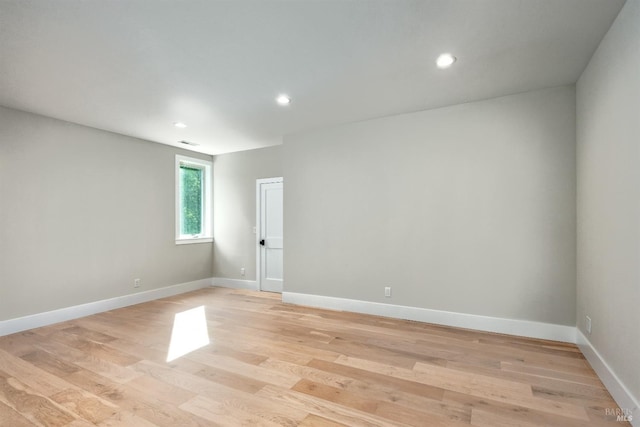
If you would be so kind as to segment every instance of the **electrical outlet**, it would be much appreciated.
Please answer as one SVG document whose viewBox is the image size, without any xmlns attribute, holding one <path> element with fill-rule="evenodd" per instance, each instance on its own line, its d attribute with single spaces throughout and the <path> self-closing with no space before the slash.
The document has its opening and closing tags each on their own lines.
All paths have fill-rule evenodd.
<svg viewBox="0 0 640 427">
<path fill-rule="evenodd" d="M 590 317 L 589 316 L 585 316 L 586 324 L 586 330 L 588 334 L 591 334 L 592 326 L 592 322 Z"/>
<path fill-rule="evenodd" d="M 245 276 L 245 268 L 241 268 L 240 271 L 241 276 Z"/>
<path fill-rule="evenodd" d="M 137 278 L 135 279 L 134 280 L 134 288 L 139 288 L 141 284 L 141 279 Z"/>
<path fill-rule="evenodd" d="M 385 297 L 391 297 L 391 287 L 385 287 L 384 289 Z"/>
</svg>

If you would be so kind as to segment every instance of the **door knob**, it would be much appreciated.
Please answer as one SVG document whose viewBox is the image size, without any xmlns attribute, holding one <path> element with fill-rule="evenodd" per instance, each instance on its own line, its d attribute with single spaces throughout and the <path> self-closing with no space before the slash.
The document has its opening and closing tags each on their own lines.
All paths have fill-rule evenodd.
<svg viewBox="0 0 640 427">
<path fill-rule="evenodd" d="M 262 247 L 263 246 L 265 245 L 265 240 L 263 239 L 262 240 L 261 239 L 259 243 Z"/>
</svg>

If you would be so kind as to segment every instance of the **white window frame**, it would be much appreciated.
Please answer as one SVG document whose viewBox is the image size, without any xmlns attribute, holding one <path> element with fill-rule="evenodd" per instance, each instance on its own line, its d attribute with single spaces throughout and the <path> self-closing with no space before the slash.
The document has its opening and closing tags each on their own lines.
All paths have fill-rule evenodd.
<svg viewBox="0 0 640 427">
<path fill-rule="evenodd" d="M 175 244 L 182 244 L 209 243 L 213 242 L 212 227 L 212 162 L 195 158 L 180 155 L 176 155 L 175 160 Z M 202 206 L 203 210 L 202 233 L 197 235 L 181 235 L 181 213 L 182 215 L 181 203 L 182 199 L 181 194 L 180 165 L 186 165 L 203 170 L 203 185 L 202 194 L 203 202 Z"/>
</svg>

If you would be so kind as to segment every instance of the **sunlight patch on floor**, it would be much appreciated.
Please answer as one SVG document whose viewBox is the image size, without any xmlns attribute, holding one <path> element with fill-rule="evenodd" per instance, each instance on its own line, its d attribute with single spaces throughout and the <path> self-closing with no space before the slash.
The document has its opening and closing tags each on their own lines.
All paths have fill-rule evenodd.
<svg viewBox="0 0 640 427">
<path fill-rule="evenodd" d="M 189 353 L 210 344 L 204 305 L 175 314 L 171 338 L 166 362 L 170 362 Z"/>
</svg>

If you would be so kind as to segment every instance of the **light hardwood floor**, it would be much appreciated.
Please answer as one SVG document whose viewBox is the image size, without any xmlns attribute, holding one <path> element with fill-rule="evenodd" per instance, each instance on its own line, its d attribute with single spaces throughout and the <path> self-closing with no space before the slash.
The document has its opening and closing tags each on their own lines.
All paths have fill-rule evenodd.
<svg viewBox="0 0 640 427">
<path fill-rule="evenodd" d="M 217 288 L 211 288 L 74 320 L 0 338 L 0 426 L 33 426 L 234 426 L 238 425 L 291 426 L 557 426 L 626 425 L 605 413 L 617 406 L 575 345 L 472 331 L 379 317 L 307 308 L 282 304 L 277 294 Z M 175 315 L 203 305 L 211 344 L 166 363 Z M 198 324 L 189 329 L 197 332 Z"/>
</svg>

